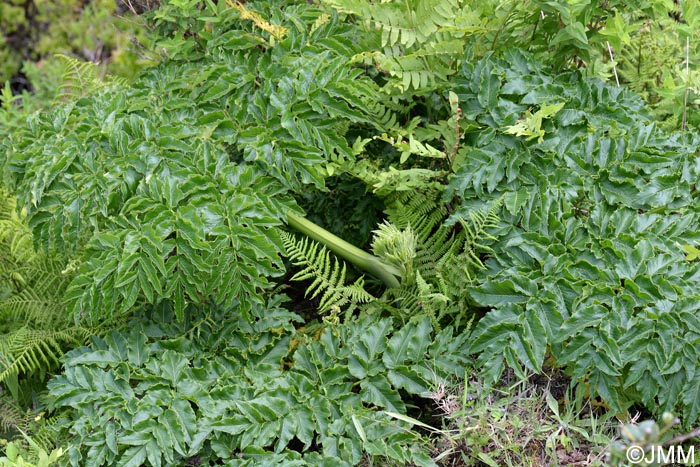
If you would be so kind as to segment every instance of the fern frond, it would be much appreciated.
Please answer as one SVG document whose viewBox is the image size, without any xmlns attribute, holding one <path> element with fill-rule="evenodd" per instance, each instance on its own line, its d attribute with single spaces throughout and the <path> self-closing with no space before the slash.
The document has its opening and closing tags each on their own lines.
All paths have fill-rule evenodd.
<svg viewBox="0 0 700 467">
<path fill-rule="evenodd" d="M 455 249 L 455 235 L 453 229 L 441 227 L 447 215 L 447 211 L 443 204 L 424 193 L 415 191 L 400 194 L 390 203 L 387 212 L 390 223 L 403 231 L 410 232 L 415 239 L 415 245 L 410 264 L 403 267 L 411 271 L 419 271 L 424 279 L 430 280 L 436 276 L 436 266 L 441 257 Z M 414 276 L 410 274 L 410 280 L 404 281 L 404 285 L 412 285 Z M 387 251 L 386 245 L 383 249 Z"/>
<path fill-rule="evenodd" d="M 454 229 L 441 225 L 433 234 L 432 236 L 422 243 L 420 248 L 417 253 L 415 263 L 418 270 L 422 273 L 424 278 L 431 280 L 439 277 L 440 265 L 449 258 L 454 257 L 458 255 L 463 237 L 460 232 L 455 233 Z"/>
<path fill-rule="evenodd" d="M 410 0 L 399 2 L 374 2 L 370 0 L 325 0 L 323 1 L 341 12 L 354 15 L 364 20 L 379 33 L 377 49 L 373 51 L 359 54 L 356 60 L 373 61 L 379 70 L 394 78 L 387 84 L 404 92 L 410 88 L 417 89 L 429 89 L 439 82 L 444 81 L 457 71 L 459 61 L 464 52 L 464 34 L 485 33 L 486 29 L 480 24 L 473 24 L 460 0 Z"/>
<path fill-rule="evenodd" d="M 418 320 L 426 316 L 430 317 L 434 327 L 439 328 L 438 320 L 442 310 L 446 308 L 450 301 L 448 297 L 440 292 L 434 291 L 434 286 L 425 280 L 417 270 L 415 277 L 415 282 L 411 285 L 387 291 L 387 296 L 400 311 L 401 316 L 407 317 L 411 320 Z"/>
<path fill-rule="evenodd" d="M 29 422 L 27 415 L 17 402 L 11 398 L 8 394 L 2 394 L 0 397 L 0 430 L 5 433 L 10 432 L 19 428 L 25 430 L 28 428 Z"/>
<path fill-rule="evenodd" d="M 5 320 L 27 324 L 38 325 L 43 328 L 51 328 L 57 326 L 61 326 L 65 319 L 63 294 L 71 278 L 61 273 L 61 262 L 41 257 L 34 260 L 34 264 L 20 265 L 12 270 L 6 269 L 1 272 L 6 275 L 10 274 L 16 278 L 21 278 L 20 284 L 15 287 L 14 293 L 0 302 L 0 320 Z"/>
<path fill-rule="evenodd" d="M 305 237 L 298 241 L 292 234 L 283 231 L 282 238 L 288 256 L 293 265 L 304 267 L 291 278 L 296 281 L 313 280 L 306 290 L 311 299 L 320 297 L 319 309 L 323 312 L 330 310 L 333 305 L 342 308 L 347 306 L 350 313 L 357 305 L 368 302 L 374 298 L 364 288 L 364 278 L 360 278 L 350 285 L 345 285 L 346 265 L 340 262 L 324 247 Z"/>
<path fill-rule="evenodd" d="M 396 78 L 396 85 L 403 91 L 410 89 L 420 89 L 429 87 L 446 80 L 458 70 L 454 62 L 464 54 L 464 40 L 448 40 L 450 41 L 431 43 L 413 52 L 406 53 L 398 46 L 385 48 L 381 53 L 374 54 L 375 61 L 379 69 Z"/>
<path fill-rule="evenodd" d="M 0 398 L 0 430 L 2 434 L 2 438 L 18 442 L 24 449 L 40 458 L 39 450 L 50 451 L 57 446 L 59 435 L 55 428 L 59 417 L 43 418 L 45 413 L 42 409 L 42 405 L 29 409 L 22 409 L 18 403 L 6 394 L 2 394 Z"/>
<path fill-rule="evenodd" d="M 0 337 L 0 382 L 21 374 L 43 371 L 54 367 L 59 363 L 59 359 L 63 354 L 63 348 L 64 344 L 81 345 L 93 334 L 91 329 L 76 327 L 55 330 L 37 329 L 24 326 Z"/>
<path fill-rule="evenodd" d="M 397 268 L 401 271 L 402 282 L 406 283 L 412 283 L 414 278 L 413 269 L 413 263 L 416 256 L 416 237 L 409 226 L 401 230 L 394 225 L 389 223 L 379 224 L 379 228 L 373 232 L 374 236 L 372 243 L 372 252 Z"/>
<path fill-rule="evenodd" d="M 497 239 L 488 231 L 498 227 L 500 222 L 499 213 L 504 198 L 500 198 L 486 210 L 482 209 L 468 212 L 468 220 L 463 217 L 458 217 L 457 222 L 460 226 L 459 242 L 455 242 L 459 249 L 443 256 L 436 265 L 437 279 L 441 290 L 447 293 L 454 290 L 462 290 L 472 282 L 472 273 L 476 270 L 485 268 L 479 255 L 493 251 L 484 242 L 493 241 Z"/>
<path fill-rule="evenodd" d="M 324 2 L 342 12 L 352 14 L 368 20 L 381 31 L 382 45 L 387 46 L 398 44 L 408 47 L 423 42 L 440 29 L 455 26 L 455 19 L 458 15 L 459 0 L 411 0 L 400 2 L 372 2 L 368 0 L 324 0 Z"/>
<path fill-rule="evenodd" d="M 36 255 L 33 248 L 31 232 L 28 226 L 24 224 L 21 217 L 17 212 L 15 198 L 4 189 L 0 189 L 0 244 L 6 246 L 10 258 L 2 258 L 6 261 L 11 259 L 11 263 L 24 263 L 32 261 Z"/>
<path fill-rule="evenodd" d="M 499 199 L 487 209 L 475 210 L 446 223 L 447 209 L 437 196 L 433 197 L 421 192 L 410 192 L 398 195 L 387 210 L 389 226 L 376 231 L 373 246 L 376 254 L 404 271 L 403 278 L 412 278 L 403 281 L 399 289 L 388 291 L 386 295 L 399 310 L 401 315 L 416 316 L 430 316 L 435 325 L 446 316 L 465 318 L 468 311 L 463 291 L 472 283 L 474 272 L 484 268 L 480 254 L 492 252 L 487 243 L 496 240 L 491 231 L 500 225 L 499 215 L 503 199 Z M 413 241 L 411 255 L 399 255 L 403 238 L 400 234 L 409 234 Z M 405 263 L 396 264 L 399 259 Z"/>
<path fill-rule="evenodd" d="M 435 230 L 445 219 L 447 215 L 447 210 L 445 206 L 436 199 L 424 193 L 417 191 L 399 193 L 393 201 L 389 201 L 386 211 L 390 222 L 395 225 L 400 229 L 404 229 L 410 226 L 413 230 L 419 241 L 424 243 L 430 238 Z"/>
<path fill-rule="evenodd" d="M 480 250 L 490 252 L 490 248 L 481 242 L 485 240 L 497 240 L 487 231 L 498 227 L 500 220 L 498 213 L 503 202 L 503 197 L 501 197 L 486 210 L 469 211 L 469 222 L 461 217 L 457 219 L 465 234 L 465 238 L 463 251 L 482 266 L 477 254 L 475 250 Z"/>
<path fill-rule="evenodd" d="M 102 323 L 99 327 L 91 328 L 75 326 L 68 322 L 65 309 L 64 294 L 71 277 L 63 272 L 65 264 L 60 260 L 34 250 L 31 232 L 16 209 L 15 198 L 5 190 L 0 191 L 0 382 L 18 404 L 33 404 L 32 395 L 47 373 L 58 366 L 60 357 L 72 347 L 85 344 L 91 335 L 98 335 L 123 323 L 114 320 Z"/>
<path fill-rule="evenodd" d="M 125 80 L 121 78 L 107 77 L 103 79 L 100 77 L 98 63 L 84 62 L 72 57 L 62 54 L 55 54 L 62 64 L 64 69 L 61 79 L 60 93 L 58 94 L 57 98 L 72 100 L 91 94 L 104 87 L 115 85 L 122 85 L 127 84 Z"/>
<path fill-rule="evenodd" d="M 66 437 L 59 434 L 58 427 L 60 416 L 54 416 L 47 418 L 43 418 L 44 412 L 40 412 L 38 416 L 34 416 L 30 425 L 29 434 L 30 432 L 33 443 L 42 450 L 49 452 L 56 448 L 61 444 L 68 444 L 66 439 L 60 439 Z"/>
</svg>

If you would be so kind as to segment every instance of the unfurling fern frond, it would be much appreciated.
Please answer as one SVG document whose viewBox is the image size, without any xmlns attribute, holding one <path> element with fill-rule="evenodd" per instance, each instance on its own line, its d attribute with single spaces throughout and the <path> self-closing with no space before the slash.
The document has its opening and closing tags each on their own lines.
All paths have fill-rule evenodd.
<svg viewBox="0 0 700 467">
<path fill-rule="evenodd" d="M 498 216 L 502 203 L 501 198 L 488 209 L 469 212 L 468 216 L 457 218 L 454 222 L 446 223 L 447 210 L 440 202 L 422 193 L 401 194 L 387 211 L 392 228 L 384 227 L 375 232 L 375 245 L 381 245 L 381 250 L 375 249 L 375 254 L 390 262 L 400 258 L 407 263 L 394 265 L 404 271 L 412 271 L 403 275 L 402 288 L 387 291 L 388 297 L 399 304 L 402 316 L 428 315 L 436 323 L 446 316 L 461 317 L 468 312 L 468 301 L 463 293 L 471 283 L 475 272 L 484 268 L 481 255 L 490 253 L 489 242 L 497 239 L 489 232 L 498 227 L 500 220 Z M 406 234 L 414 241 L 411 255 L 399 255 L 395 253 L 405 241 Z M 391 245 L 392 238 L 397 245 Z M 386 252 L 390 252 L 389 256 L 385 257 Z"/>
<path fill-rule="evenodd" d="M 411 192 L 398 195 L 390 204 L 386 212 L 391 223 L 401 229 L 413 231 L 416 239 L 416 249 L 412 267 L 419 271 L 424 279 L 430 281 L 435 277 L 437 264 L 443 258 L 457 254 L 458 246 L 456 242 L 458 239 L 454 229 L 441 226 L 447 216 L 447 210 L 443 204 L 433 197 L 421 192 Z M 407 282 L 410 286 L 413 282 Z"/>
<path fill-rule="evenodd" d="M 389 223 L 379 224 L 379 229 L 374 231 L 374 237 L 372 243 L 372 249 L 375 254 L 397 268 L 401 271 L 402 283 L 413 283 L 414 277 L 413 266 L 413 262 L 416 255 L 416 238 L 409 225 L 404 231 Z"/>
<path fill-rule="evenodd" d="M 303 268 L 293 276 L 292 280 L 300 281 L 309 279 L 313 281 L 307 289 L 307 295 L 311 294 L 310 299 L 320 297 L 319 308 L 321 312 L 326 312 L 334 306 L 341 307 L 348 307 L 347 312 L 351 312 L 359 304 L 368 302 L 374 298 L 364 288 L 364 281 L 362 277 L 350 285 L 345 285 L 346 265 L 340 262 L 324 247 L 305 237 L 298 241 L 292 234 L 282 232 L 282 239 L 288 256 L 292 263 Z"/>
</svg>

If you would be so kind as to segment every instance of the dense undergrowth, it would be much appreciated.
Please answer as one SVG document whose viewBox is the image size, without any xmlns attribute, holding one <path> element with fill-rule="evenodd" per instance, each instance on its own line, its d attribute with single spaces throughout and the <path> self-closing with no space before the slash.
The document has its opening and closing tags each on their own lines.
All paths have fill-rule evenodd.
<svg viewBox="0 0 700 467">
<path fill-rule="evenodd" d="M 605 6 L 559 2 L 482 2 L 474 8 L 459 0 L 372 3 L 362 0 L 221 2 L 172 0 L 143 15 L 158 62 L 129 81 L 101 78 L 97 68 L 63 55 L 64 73 L 52 92 L 54 103 L 4 90 L 1 117 L 4 186 L 0 224 L 0 314 L 3 334 L 0 344 L 0 426 L 15 442 L 7 448 L 8 465 L 26 465 L 18 458 L 77 466 L 322 465 L 602 465 L 613 436 L 614 420 L 629 422 L 637 410 L 658 418 L 666 411 L 664 428 L 641 440 L 627 435 L 620 443 L 654 444 L 700 421 L 700 322 L 698 318 L 698 149 L 692 70 L 632 61 L 631 50 L 652 39 L 657 50 L 690 52 L 696 9 L 685 4 L 607 2 Z M 610 459 L 619 461 L 625 444 L 617 444 Z"/>
</svg>

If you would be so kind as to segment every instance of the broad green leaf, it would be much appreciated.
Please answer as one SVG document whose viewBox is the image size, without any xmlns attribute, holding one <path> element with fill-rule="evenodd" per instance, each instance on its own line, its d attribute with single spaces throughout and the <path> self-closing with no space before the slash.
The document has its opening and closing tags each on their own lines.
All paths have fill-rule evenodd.
<svg viewBox="0 0 700 467">
<path fill-rule="evenodd" d="M 135 446 L 128 449 L 120 456 L 117 466 L 122 467 L 140 467 L 145 460 L 147 456 L 147 446 L 143 445 L 139 446 Z"/>
<path fill-rule="evenodd" d="M 102 368 L 115 364 L 119 364 L 120 360 L 114 352 L 110 350 L 98 350 L 69 359 L 71 365 L 90 364 L 94 364 Z"/>
<path fill-rule="evenodd" d="M 404 405 L 398 393 L 393 389 L 385 378 L 381 377 L 375 377 L 371 379 L 365 380 L 360 383 L 362 399 L 366 402 L 399 413 L 404 411 Z"/>
<path fill-rule="evenodd" d="M 561 43 L 567 45 L 573 45 L 573 46 L 585 49 L 588 45 L 588 39 L 586 33 L 585 26 L 579 22 L 572 22 L 561 29 L 550 43 L 552 45 L 556 45 Z"/>
<path fill-rule="evenodd" d="M 430 321 L 427 317 L 415 323 L 410 323 L 404 326 L 393 335 L 389 340 L 387 344 L 387 348 L 383 355 L 383 361 L 387 368 L 395 368 L 407 361 L 422 361 L 430 341 L 429 337 L 432 330 Z"/>
<path fill-rule="evenodd" d="M 136 367 L 141 367 L 145 362 L 149 354 L 146 344 L 146 336 L 141 332 L 137 332 L 131 340 L 130 340 L 127 352 L 129 362 Z"/>
<path fill-rule="evenodd" d="M 527 301 L 528 297 L 523 294 L 512 280 L 503 280 L 501 281 L 491 281 L 471 290 L 470 295 L 480 304 L 484 306 L 499 306 L 511 303 L 522 303 Z"/>
<path fill-rule="evenodd" d="M 161 375 L 175 385 L 184 377 L 186 377 L 185 370 L 189 364 L 187 360 L 181 355 L 171 350 L 167 350 L 163 353 L 159 364 L 156 368 L 159 370 Z"/>
<path fill-rule="evenodd" d="M 161 452 L 157 443 L 154 439 L 151 439 L 146 446 L 147 458 L 152 467 L 161 467 L 162 463 L 162 459 Z"/>
</svg>

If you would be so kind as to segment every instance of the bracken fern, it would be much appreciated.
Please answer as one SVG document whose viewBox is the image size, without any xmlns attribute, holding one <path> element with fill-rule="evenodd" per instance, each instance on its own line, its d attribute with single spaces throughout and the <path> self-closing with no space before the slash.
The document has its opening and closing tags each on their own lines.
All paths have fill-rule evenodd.
<svg viewBox="0 0 700 467">
<path fill-rule="evenodd" d="M 312 241 L 305 237 L 297 241 L 292 234 L 284 232 L 282 237 L 287 254 L 290 260 L 294 265 L 304 267 L 290 279 L 295 281 L 312 280 L 307 289 L 307 296 L 311 299 L 319 297 L 320 301 L 318 307 L 320 311 L 325 312 L 329 310 L 334 306 L 341 307 L 348 307 L 347 312 L 352 312 L 359 304 L 368 302 L 374 298 L 364 288 L 364 281 L 362 277 L 356 280 L 353 284 L 347 285 L 345 281 L 346 273 L 346 265 L 335 258 L 331 254 L 326 248 Z"/>
</svg>

